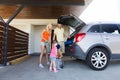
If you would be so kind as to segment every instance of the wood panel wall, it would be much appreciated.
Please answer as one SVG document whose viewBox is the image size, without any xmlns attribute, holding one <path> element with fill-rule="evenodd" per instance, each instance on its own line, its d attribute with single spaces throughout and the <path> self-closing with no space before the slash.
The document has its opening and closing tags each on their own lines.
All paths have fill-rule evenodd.
<svg viewBox="0 0 120 80">
<path fill-rule="evenodd" d="M 84 2 L 86 3 L 83 5 L 45 5 L 41 6 L 35 5 L 25 5 L 24 9 L 18 14 L 16 18 L 19 19 L 56 19 L 61 15 L 72 14 L 77 16 L 81 16 L 80 15 L 84 10 L 91 2 L 93 0 L 31 0 L 37 2 L 37 1 L 41 2 L 39 1 L 47 1 L 48 3 L 51 2 L 59 2 L 57 3 L 62 2 L 70 2 L 74 3 L 81 2 L 81 3 Z M 11 18 L 10 17 L 18 8 L 18 6 L 14 5 L 0 5 L 0 16 L 1 16 L 5 19 Z M 16 1 L 17 2 L 22 0 L 13 0 L 10 2 L 14 1 L 12 2 Z M 8 3 L 7 1 L 3 0 L 4 2 Z"/>
<path fill-rule="evenodd" d="M 73 14 L 77 16 L 79 16 L 82 12 L 82 8 L 84 7 L 80 6 L 25 6 L 23 9 L 15 18 L 20 19 L 57 19 L 60 15 Z M 0 16 L 1 16 L 5 19 L 7 19 L 11 17 L 12 14 L 13 16 L 14 12 L 19 8 L 16 6 L 12 6 L 6 5 L 2 6 L 4 5 L 0 5 Z"/>
</svg>

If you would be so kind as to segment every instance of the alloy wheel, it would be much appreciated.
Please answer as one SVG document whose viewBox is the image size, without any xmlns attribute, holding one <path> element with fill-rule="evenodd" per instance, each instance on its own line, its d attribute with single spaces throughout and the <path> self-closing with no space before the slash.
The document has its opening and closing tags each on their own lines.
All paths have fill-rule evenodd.
<svg viewBox="0 0 120 80">
<path fill-rule="evenodd" d="M 106 65 L 107 61 L 107 57 L 106 56 L 103 52 L 99 51 L 97 51 L 93 53 L 91 57 L 91 62 L 94 67 L 98 68 L 102 68 Z"/>
</svg>

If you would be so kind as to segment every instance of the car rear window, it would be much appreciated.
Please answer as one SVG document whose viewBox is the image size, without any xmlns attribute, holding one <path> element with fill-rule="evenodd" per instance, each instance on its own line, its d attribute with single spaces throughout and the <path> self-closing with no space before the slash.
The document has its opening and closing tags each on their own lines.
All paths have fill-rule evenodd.
<svg viewBox="0 0 120 80">
<path fill-rule="evenodd" d="M 72 18 L 68 20 L 68 24 L 75 27 L 79 22 L 79 21 L 74 18 Z"/>
</svg>

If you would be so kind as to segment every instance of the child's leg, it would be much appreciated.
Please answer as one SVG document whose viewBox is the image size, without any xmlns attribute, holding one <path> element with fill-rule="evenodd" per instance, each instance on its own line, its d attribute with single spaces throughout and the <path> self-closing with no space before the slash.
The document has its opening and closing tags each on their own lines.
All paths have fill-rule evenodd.
<svg viewBox="0 0 120 80">
<path fill-rule="evenodd" d="M 63 63 L 62 59 L 59 59 L 60 64 L 60 68 L 63 68 L 64 66 L 64 61 Z"/>
<path fill-rule="evenodd" d="M 49 71 L 52 71 L 53 62 L 50 63 Z"/>
<path fill-rule="evenodd" d="M 56 59 L 56 68 L 59 69 L 60 69 L 59 64 L 59 59 Z"/>
<path fill-rule="evenodd" d="M 57 69 L 60 70 L 61 68 L 60 67 L 60 63 L 59 59 L 57 59 L 57 63 L 56 66 L 57 64 Z"/>
<path fill-rule="evenodd" d="M 61 51 L 60 50 L 59 48 L 58 50 L 58 54 L 61 56 L 58 58 L 62 58 L 63 56 Z"/>
<path fill-rule="evenodd" d="M 63 60 L 59 59 L 59 65 L 62 65 L 62 61 Z"/>
<path fill-rule="evenodd" d="M 56 68 L 56 63 L 57 62 L 53 61 L 53 66 L 54 72 L 58 72 Z"/>
</svg>

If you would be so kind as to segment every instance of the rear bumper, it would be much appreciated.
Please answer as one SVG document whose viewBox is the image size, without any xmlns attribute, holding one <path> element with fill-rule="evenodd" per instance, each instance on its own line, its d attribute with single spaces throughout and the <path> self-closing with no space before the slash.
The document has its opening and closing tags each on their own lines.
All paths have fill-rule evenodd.
<svg viewBox="0 0 120 80">
<path fill-rule="evenodd" d="M 66 51 L 66 53 L 73 57 L 75 57 L 79 59 L 85 60 L 86 59 L 86 55 L 82 50 L 77 44 L 74 44 L 70 46 L 67 46 Z"/>
</svg>

